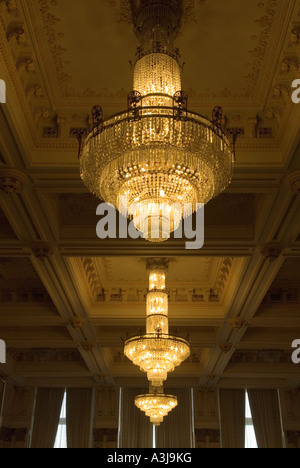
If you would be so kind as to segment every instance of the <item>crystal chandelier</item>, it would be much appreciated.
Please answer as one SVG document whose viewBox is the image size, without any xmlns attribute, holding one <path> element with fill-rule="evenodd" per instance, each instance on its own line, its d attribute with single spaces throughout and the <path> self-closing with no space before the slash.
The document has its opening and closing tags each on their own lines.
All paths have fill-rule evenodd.
<svg viewBox="0 0 300 468">
<path fill-rule="evenodd" d="M 148 394 L 137 396 L 135 399 L 135 404 L 141 411 L 145 412 L 146 416 L 150 418 L 150 420 L 155 426 L 159 426 L 163 421 L 163 420 L 172 410 L 178 406 L 178 401 L 176 396 L 153 392 Z"/>
<path fill-rule="evenodd" d="M 128 107 L 126 111 L 111 117 L 104 121 L 102 108 L 98 106 L 93 107 L 93 129 L 85 141 L 80 161 L 82 179 L 91 192 L 114 206 L 125 216 L 131 217 L 137 229 L 142 232 L 144 238 L 154 242 L 160 242 L 169 238 L 171 233 L 177 229 L 181 220 L 196 211 L 198 204 L 205 204 L 226 189 L 231 180 L 233 171 L 233 153 L 229 142 L 221 128 L 222 110 L 219 106 L 214 109 L 212 120 L 188 110 L 188 98 L 181 85 L 181 67 L 179 63 L 179 52 L 174 47 L 175 40 L 180 30 L 183 11 L 182 0 L 131 0 L 132 16 L 136 35 L 141 45 L 138 49 L 133 75 L 133 90 L 128 97 Z"/>
<path fill-rule="evenodd" d="M 190 355 L 190 347 L 188 341 L 182 338 L 169 335 L 168 302 L 168 295 L 165 282 L 168 265 L 167 261 L 163 259 L 152 259 L 147 261 L 147 268 L 149 272 L 149 292 L 147 296 L 147 325 L 146 334 L 128 339 L 125 343 L 124 355 L 136 365 L 140 367 L 141 371 L 146 372 L 148 379 L 154 387 L 161 387 L 166 379 L 169 373 L 174 371 L 176 367 L 181 365 Z"/>
</svg>

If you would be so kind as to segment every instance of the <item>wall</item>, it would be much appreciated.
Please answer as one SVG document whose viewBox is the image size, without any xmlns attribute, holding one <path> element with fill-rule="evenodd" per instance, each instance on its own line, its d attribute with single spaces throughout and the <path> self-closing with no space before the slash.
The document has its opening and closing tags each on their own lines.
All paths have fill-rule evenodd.
<svg viewBox="0 0 300 468">
<path fill-rule="evenodd" d="M 280 390 L 281 409 L 282 411 L 283 428 L 285 433 L 286 441 L 287 448 L 300 448 L 300 389 L 292 389 L 288 390 Z"/>
<path fill-rule="evenodd" d="M 220 448 L 220 430 L 218 404 L 218 393 L 217 389 L 207 388 L 194 388 L 194 403 L 195 413 L 194 417 L 195 425 L 195 442 L 196 448 Z"/>
<path fill-rule="evenodd" d="M 119 388 L 115 387 L 103 387 L 97 389 L 96 396 L 95 416 L 94 425 L 94 430 L 93 434 L 94 438 L 94 448 L 111 448 L 116 449 L 118 446 L 118 436 L 119 414 Z"/>
<path fill-rule="evenodd" d="M 34 408 L 35 392 L 35 388 L 18 387 L 8 383 L 6 390 L 6 394 L 4 403 L 3 420 L 0 432 L 0 448 L 27 448 L 30 440 L 32 420 L 32 416 Z"/>
</svg>

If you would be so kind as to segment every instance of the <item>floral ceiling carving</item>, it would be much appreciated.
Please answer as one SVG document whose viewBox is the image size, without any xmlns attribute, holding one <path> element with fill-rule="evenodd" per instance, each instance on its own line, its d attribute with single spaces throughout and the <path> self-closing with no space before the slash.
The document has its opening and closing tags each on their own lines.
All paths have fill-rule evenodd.
<svg viewBox="0 0 300 468">
<path fill-rule="evenodd" d="M 248 73 L 242 77 L 246 85 L 241 90 L 225 88 L 217 93 L 213 90 L 201 91 L 189 88 L 189 95 L 193 100 L 206 99 L 248 99 L 253 98 L 269 44 L 272 36 L 275 19 L 278 14 L 278 0 L 269 0 L 259 4 L 257 14 L 261 15 L 254 21 L 253 29 L 257 34 L 250 34 L 254 48 L 247 51 L 249 59 L 247 63 Z M 52 59 L 54 63 L 62 95 L 66 97 L 107 99 L 108 95 L 112 99 L 126 99 L 129 90 L 121 88 L 115 92 L 106 88 L 95 90 L 89 86 L 82 90 L 75 89 L 72 83 L 74 78 L 68 73 L 69 57 L 68 50 L 62 44 L 65 35 L 63 31 L 65 18 L 59 18 L 56 8 L 60 3 L 56 0 L 38 0 L 39 8 L 42 18 L 44 30 L 45 30 Z M 121 0 L 111 1 L 105 0 L 105 7 L 116 9 L 116 21 L 128 23 L 131 30 L 131 14 L 128 0 Z M 205 2 L 197 0 L 185 0 L 184 5 L 184 12 L 183 24 L 195 23 L 197 27 L 202 19 L 198 10 Z M 101 45 L 101 34 L 99 29 L 99 36 L 96 41 Z M 287 8 L 288 1 L 284 3 L 283 14 Z M 184 26 L 182 34 L 186 34 L 186 30 L 188 26 Z M 130 60 L 130 54 L 127 59 Z"/>
<path fill-rule="evenodd" d="M 74 6 L 71 0 L 33 0 L 27 3 L 16 0 L 0 0 L 0 13 L 3 29 L 0 44 L 0 49 L 32 135 L 36 147 L 40 149 L 61 147 L 69 151 L 77 146 L 70 130 L 79 128 L 90 129 L 90 109 L 96 102 L 102 105 L 106 116 L 117 112 L 126 107 L 126 97 L 132 86 L 130 60 L 134 59 L 137 43 L 132 30 L 128 0 L 107 0 L 100 2 L 92 0 L 88 8 L 82 1 Z M 292 104 L 289 95 L 291 82 L 298 77 L 300 58 L 300 43 L 299 6 L 288 1 L 268 0 L 243 4 L 236 0 L 211 2 L 199 0 L 184 0 L 184 15 L 182 31 L 178 39 L 178 45 L 186 64 L 184 68 L 183 81 L 189 96 L 191 110 L 209 113 L 216 102 L 224 107 L 224 126 L 226 131 L 232 128 L 240 128 L 243 135 L 238 142 L 238 150 L 252 151 L 258 148 L 267 152 L 281 147 L 281 141 L 288 136 L 287 130 L 295 133 L 288 121 Z M 194 43 L 202 46 L 195 48 Z"/>
<path fill-rule="evenodd" d="M 119 302 L 145 302 L 147 290 L 147 279 L 144 273 L 145 267 L 145 260 L 138 258 L 132 264 L 130 269 L 125 269 L 121 266 L 126 263 L 126 259 L 102 257 L 101 259 L 91 258 L 82 258 L 81 262 L 93 297 L 96 302 L 106 302 L 110 303 Z M 169 275 L 169 296 L 170 302 L 179 303 L 183 302 L 194 303 L 220 302 L 222 298 L 228 280 L 234 264 L 234 258 L 217 259 L 209 258 L 198 259 L 194 261 L 192 266 L 189 271 L 191 275 L 188 284 L 182 280 L 190 263 L 183 259 L 171 259 Z M 123 272 L 121 277 L 119 272 Z"/>
</svg>

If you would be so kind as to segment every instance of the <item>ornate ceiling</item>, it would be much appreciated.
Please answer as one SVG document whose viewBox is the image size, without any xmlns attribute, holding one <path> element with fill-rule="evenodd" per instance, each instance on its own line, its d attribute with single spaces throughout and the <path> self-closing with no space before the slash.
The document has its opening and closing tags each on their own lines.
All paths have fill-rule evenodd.
<svg viewBox="0 0 300 468">
<path fill-rule="evenodd" d="M 8 363 L 0 366 L 0 374 L 17 384 L 32 386 L 93 386 L 146 385 L 146 377 L 123 356 L 122 341 L 145 325 L 146 257 L 157 256 L 170 257 L 168 284 L 170 295 L 170 323 L 172 331 L 191 338 L 193 355 L 168 379 L 171 386 L 185 385 L 221 387 L 296 387 L 300 385 L 299 367 L 291 362 L 291 343 L 300 337 L 300 260 L 299 135 L 300 107 L 291 102 L 291 83 L 300 74 L 300 2 L 295 0 L 227 0 L 185 0 L 184 22 L 178 42 L 183 62 L 183 84 L 189 95 L 190 108 L 210 116 L 214 105 L 224 106 L 226 130 L 239 127 L 243 133 L 238 142 L 235 174 L 230 189 L 207 205 L 205 212 L 205 245 L 201 251 L 185 251 L 185 240 L 173 239 L 159 246 L 140 240 L 99 240 L 96 235 L 98 201 L 86 191 L 79 177 L 78 150 L 74 130 L 91 128 L 90 111 L 94 104 L 101 104 L 108 115 L 125 109 L 132 82 L 130 60 L 134 61 L 136 45 L 126 0 L 90 0 L 84 3 L 65 0 L 0 0 L 0 77 L 7 83 L 7 103 L 0 107 L 0 185 L 6 168 L 15 168 L 27 178 L 9 177 L 17 192 L 8 194 L 0 190 L 0 339 L 7 341 Z"/>
<path fill-rule="evenodd" d="M 132 89 L 132 68 L 137 44 L 130 19 L 128 0 L 103 1 L 91 0 L 86 4 L 65 1 L 35 0 L 28 2 L 13 0 L 1 0 L 2 17 L 1 50 L 5 67 L 1 73 L 8 83 L 8 106 L 16 108 L 18 101 L 22 104 L 22 111 L 13 115 L 13 121 L 22 131 L 20 136 L 26 155 L 26 165 L 41 167 L 55 163 L 59 167 L 75 166 L 74 153 L 74 129 L 88 129 L 91 124 L 90 111 L 95 102 L 101 104 L 107 116 L 125 109 L 128 92 Z M 297 54 L 299 43 L 299 5 L 297 1 L 279 0 L 252 1 L 242 5 L 235 0 L 228 2 L 203 0 L 185 0 L 184 22 L 178 42 L 183 62 L 183 84 L 189 95 L 191 109 L 210 116 L 216 103 L 225 107 L 225 129 L 240 128 L 243 134 L 239 142 L 238 167 L 266 166 L 271 162 L 279 167 L 290 159 L 298 129 L 292 116 L 296 111 L 290 99 L 291 84 L 299 69 Z"/>
</svg>

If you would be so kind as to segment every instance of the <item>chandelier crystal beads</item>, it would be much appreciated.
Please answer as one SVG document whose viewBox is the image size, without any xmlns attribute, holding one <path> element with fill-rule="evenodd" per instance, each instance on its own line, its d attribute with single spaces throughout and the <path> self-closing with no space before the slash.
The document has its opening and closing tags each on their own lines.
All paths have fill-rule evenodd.
<svg viewBox="0 0 300 468">
<path fill-rule="evenodd" d="M 178 406 L 178 401 L 176 396 L 159 393 L 151 393 L 136 397 L 135 401 L 135 405 L 149 417 L 151 422 L 156 426 L 158 426 L 162 423 L 164 418 L 175 408 Z"/>
<path fill-rule="evenodd" d="M 96 106 L 93 111 L 94 127 L 86 139 L 80 161 L 82 179 L 91 192 L 114 206 L 124 215 L 132 218 L 137 229 L 143 233 L 144 238 L 154 242 L 160 242 L 170 238 L 170 233 L 177 229 L 183 217 L 187 217 L 197 209 L 197 204 L 205 204 L 224 190 L 231 181 L 233 169 L 233 155 L 230 144 L 223 132 L 220 123 L 220 114 L 211 121 L 205 117 L 188 110 L 188 98 L 181 85 L 181 70 L 178 50 L 174 48 L 174 42 L 180 29 L 182 12 L 182 0 L 145 0 L 141 2 L 131 1 L 135 32 L 141 44 L 133 75 L 133 90 L 128 97 L 128 109 L 104 121 L 102 109 Z"/>
<path fill-rule="evenodd" d="M 125 356 L 135 364 L 140 367 L 141 371 L 146 372 L 147 376 L 153 387 L 161 387 L 167 379 L 168 373 L 173 372 L 177 366 L 180 366 L 190 355 L 190 347 L 188 341 L 182 338 L 169 335 L 168 302 L 168 295 L 165 284 L 167 267 L 167 263 L 161 259 L 148 260 L 149 282 L 149 292 L 147 296 L 147 319 L 146 334 L 134 337 L 126 341 L 124 351 Z"/>
</svg>

